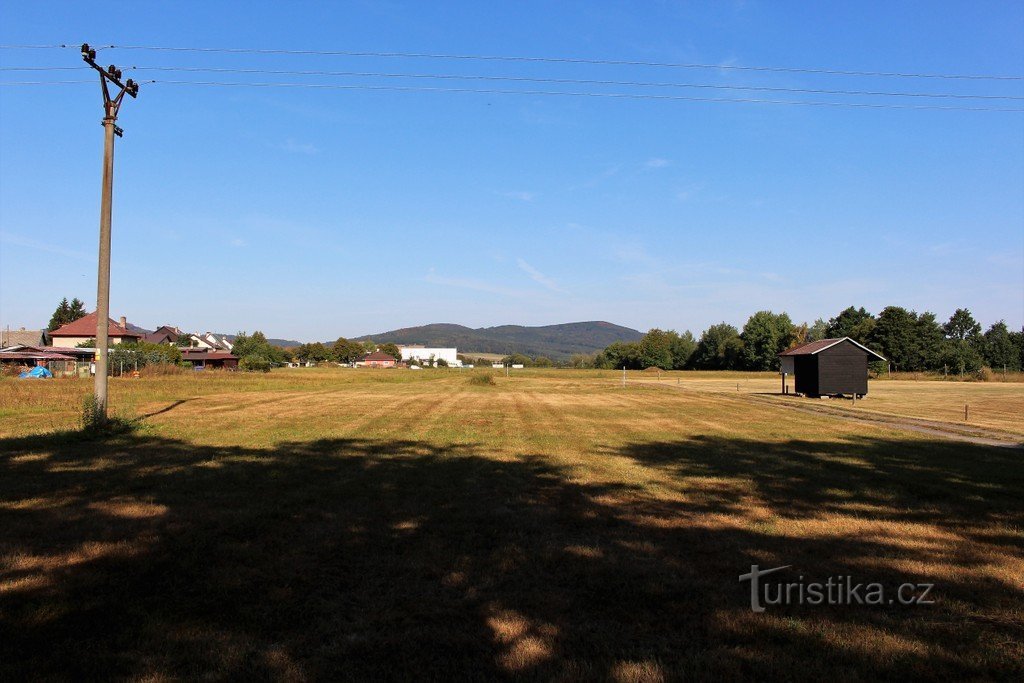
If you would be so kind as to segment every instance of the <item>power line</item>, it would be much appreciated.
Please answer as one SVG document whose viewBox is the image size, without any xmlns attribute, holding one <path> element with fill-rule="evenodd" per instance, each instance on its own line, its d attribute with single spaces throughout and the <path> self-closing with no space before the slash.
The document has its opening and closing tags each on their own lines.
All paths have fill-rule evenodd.
<svg viewBox="0 0 1024 683">
<path fill-rule="evenodd" d="M 855 102 L 836 102 L 809 100 L 783 100 L 756 98 L 720 98 L 659 94 L 621 93 L 574 91 L 506 89 L 460 88 L 443 87 L 352 84 L 326 84 L 287 82 L 240 82 L 218 81 L 168 80 L 154 80 L 138 81 L 143 84 L 174 85 L 213 87 L 300 88 L 327 90 L 375 91 L 454 93 L 509 95 L 590 97 L 597 98 L 680 101 L 725 103 L 738 103 L 883 109 L 965 111 L 1024 113 L 1024 108 L 978 107 L 967 106 L 891 104 Z M 0 86 L 58 85 L 91 83 L 91 81 L 9 81 L 0 82 Z"/>
<path fill-rule="evenodd" d="M 522 62 L 558 63 L 594 65 L 633 66 L 692 69 L 706 69 L 763 72 L 823 74 L 828 75 L 971 80 L 1024 80 L 1024 76 L 1018 75 L 926 73 L 890 71 L 849 70 L 821 68 L 666 62 L 539 56 L 479 55 L 432 53 L 367 51 L 268 49 L 253 48 L 192 47 L 123 45 L 110 44 L 98 47 L 105 49 L 176 52 L 240 54 L 328 56 L 383 58 L 443 59 L 448 60 Z M 0 45 L 0 49 L 79 49 L 75 45 L 61 44 L 57 45 Z"/>
<path fill-rule="evenodd" d="M 203 73 L 217 73 L 306 76 L 363 77 L 453 80 L 468 80 L 586 85 L 602 85 L 644 87 L 710 89 L 715 90 L 778 92 L 810 94 L 897 97 L 1010 100 L 1024 100 L 1024 96 L 1005 95 L 903 92 L 899 91 L 843 90 L 765 86 L 727 85 L 717 84 L 588 79 L 551 78 L 535 77 L 381 72 L 310 70 L 282 70 L 247 68 L 160 66 L 128 66 L 125 70 Z M 0 71 L 47 71 L 74 70 L 82 67 L 0 67 Z"/>
</svg>

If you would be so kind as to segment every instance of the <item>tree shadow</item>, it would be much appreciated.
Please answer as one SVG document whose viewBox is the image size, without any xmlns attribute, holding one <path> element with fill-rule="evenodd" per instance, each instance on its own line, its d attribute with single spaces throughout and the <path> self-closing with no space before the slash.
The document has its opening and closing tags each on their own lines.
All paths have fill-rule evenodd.
<svg viewBox="0 0 1024 683">
<path fill-rule="evenodd" d="M 1021 636 L 1020 627 L 998 619 L 1020 594 L 998 579 L 953 576 L 942 587 L 943 603 L 933 610 L 781 607 L 773 614 L 751 614 L 748 587 L 736 579 L 753 564 L 793 564 L 818 578 L 859 566 L 865 580 L 892 579 L 892 571 L 865 561 L 903 556 L 876 536 L 800 536 L 752 518 L 747 524 L 725 523 L 719 517 L 743 518 L 749 507 L 737 495 L 755 495 L 782 520 L 843 512 L 853 502 L 874 507 L 878 519 L 917 520 L 952 530 L 969 521 L 1021 520 L 1021 468 L 996 450 L 960 446 L 959 460 L 942 444 L 862 439 L 823 457 L 820 445 L 796 441 L 777 446 L 727 438 L 631 444 L 608 452 L 673 475 L 684 497 L 657 497 L 635 483 L 588 483 L 542 456 L 498 457 L 479 444 L 433 444 L 410 440 L 335 439 L 281 443 L 270 449 L 201 446 L 141 432 L 86 443 L 70 434 L 0 440 L 0 678 L 218 677 L 223 678 L 469 679 L 544 678 L 637 680 L 718 675 L 735 678 L 1005 676 L 1014 660 L 1005 638 Z M 1021 538 L 990 524 L 989 541 L 930 548 L 935 557 L 962 568 L 993 560 L 980 547 L 1019 552 Z M 959 504 L 959 497 L 986 496 L 984 503 Z M 691 476 L 713 482 L 691 492 Z"/>
<path fill-rule="evenodd" d="M 141 420 L 170 412 L 184 403 L 195 400 L 195 398 L 189 398 L 185 399 L 179 399 L 160 409 L 142 415 L 138 418 Z"/>
</svg>

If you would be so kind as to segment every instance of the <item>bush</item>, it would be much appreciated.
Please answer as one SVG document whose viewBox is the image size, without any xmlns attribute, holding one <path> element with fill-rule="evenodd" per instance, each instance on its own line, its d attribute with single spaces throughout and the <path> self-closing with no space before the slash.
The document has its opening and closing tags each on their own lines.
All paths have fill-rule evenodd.
<svg viewBox="0 0 1024 683">
<path fill-rule="evenodd" d="M 139 424 L 138 420 L 118 417 L 104 416 L 93 394 L 89 394 L 84 398 L 83 403 L 81 421 L 81 432 L 88 437 L 99 437 L 117 434 L 128 433 L 136 430 Z"/>
<path fill-rule="evenodd" d="M 240 359 L 238 367 L 242 370 L 252 372 L 270 372 L 273 363 L 268 358 L 257 355 L 248 355 Z"/>
<path fill-rule="evenodd" d="M 100 429 L 105 421 L 104 417 L 101 412 L 97 400 L 93 394 L 88 394 L 83 400 L 81 423 L 82 431 L 89 433 L 94 432 Z"/>
<path fill-rule="evenodd" d="M 469 378 L 469 382 L 471 385 L 482 386 L 494 386 L 497 384 L 492 374 L 475 374 Z"/>
</svg>

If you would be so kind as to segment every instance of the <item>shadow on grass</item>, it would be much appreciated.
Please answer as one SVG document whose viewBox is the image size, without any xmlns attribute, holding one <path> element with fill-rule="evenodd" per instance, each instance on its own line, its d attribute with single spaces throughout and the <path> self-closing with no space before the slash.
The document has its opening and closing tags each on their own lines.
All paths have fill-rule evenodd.
<svg viewBox="0 0 1024 683">
<path fill-rule="evenodd" d="M 1003 451 L 955 444 L 862 439 L 822 453 L 823 444 L 796 441 L 769 447 L 753 441 L 710 439 L 630 444 L 607 453 L 672 475 L 683 500 L 658 499 L 637 485 L 585 483 L 537 454 L 502 461 L 473 444 L 438 446 L 416 441 L 344 439 L 279 444 L 272 449 L 200 446 L 137 432 L 86 443 L 62 434 L 0 441 L 0 679 L 55 676 L 72 678 L 149 677 L 418 679 L 601 678 L 628 680 L 687 677 L 766 678 L 1011 677 L 1023 631 L 1005 617 L 1022 595 L 1003 580 L 966 571 L 992 560 L 991 552 L 1020 553 L 1022 470 L 1019 458 Z M 749 587 L 736 579 L 752 565 L 792 564 L 813 580 L 856 571 L 858 581 L 922 581 L 931 578 L 912 569 L 895 572 L 885 562 L 926 557 L 956 569 L 939 584 L 934 607 L 840 608 L 783 607 L 759 616 L 749 611 Z M 898 549 L 869 534 L 787 535 L 785 521 L 849 511 L 860 504 L 871 519 L 926 522 L 953 536 L 976 527 L 977 537 Z M 745 497 L 758 499 L 777 519 L 739 524 L 716 522 L 714 516 L 744 516 Z"/>
</svg>

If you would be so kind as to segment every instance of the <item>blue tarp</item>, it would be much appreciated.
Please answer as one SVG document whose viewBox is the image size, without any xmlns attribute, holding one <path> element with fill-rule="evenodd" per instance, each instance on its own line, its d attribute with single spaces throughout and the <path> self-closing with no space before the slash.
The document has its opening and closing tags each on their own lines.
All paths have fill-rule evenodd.
<svg viewBox="0 0 1024 683">
<path fill-rule="evenodd" d="M 19 378 L 52 378 L 53 376 L 51 372 L 44 367 L 38 366 L 29 371 L 20 373 Z"/>
</svg>

